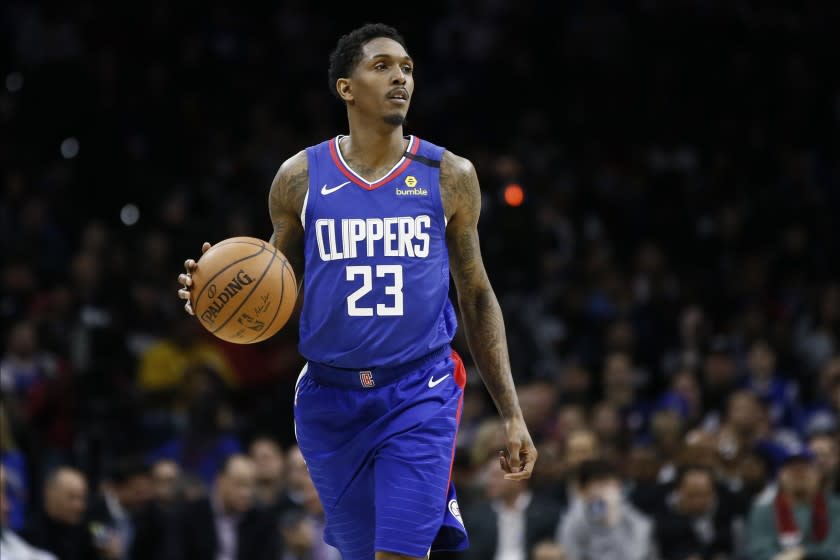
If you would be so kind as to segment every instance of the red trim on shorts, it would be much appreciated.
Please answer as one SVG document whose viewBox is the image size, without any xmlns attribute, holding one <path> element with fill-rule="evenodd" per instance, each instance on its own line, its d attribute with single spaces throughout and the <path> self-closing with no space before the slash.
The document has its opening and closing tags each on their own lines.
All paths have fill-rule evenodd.
<svg viewBox="0 0 840 560">
<path fill-rule="evenodd" d="M 462 390 L 457 406 L 456 417 L 456 434 L 453 440 L 449 476 L 445 491 L 444 500 L 448 496 L 448 492 L 451 481 L 457 442 L 457 437 L 463 405 L 463 399 L 466 382 L 466 371 L 462 359 L 453 348 L 451 357 L 454 363 L 454 371 L 453 373 L 455 381 Z"/>
<path fill-rule="evenodd" d="M 462 390 L 465 389 L 467 377 L 466 371 L 464 366 L 463 361 L 459 354 L 453 349 L 451 355 L 453 361 L 455 362 L 454 377 L 458 385 Z"/>
<path fill-rule="evenodd" d="M 372 184 L 368 184 L 360 179 L 350 170 L 345 166 L 338 154 L 338 137 L 335 137 L 329 144 L 330 153 L 335 164 L 344 175 L 353 182 L 368 191 L 373 190 L 385 184 L 403 172 L 410 164 L 412 160 L 404 156 L 405 160 L 399 167 L 381 179 Z M 414 155 L 418 152 L 421 141 L 419 137 L 414 136 L 414 141 L 410 149 L 410 154 Z"/>
</svg>

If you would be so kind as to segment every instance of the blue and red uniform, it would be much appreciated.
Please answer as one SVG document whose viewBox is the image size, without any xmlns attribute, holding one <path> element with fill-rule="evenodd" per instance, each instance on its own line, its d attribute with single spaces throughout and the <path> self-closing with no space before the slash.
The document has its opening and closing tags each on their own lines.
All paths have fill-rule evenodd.
<svg viewBox="0 0 840 560">
<path fill-rule="evenodd" d="M 345 560 L 370 560 L 377 550 L 424 558 L 429 550 L 461 550 L 469 545 L 450 476 L 466 375 L 461 359 L 450 347 L 457 325 L 449 294 L 449 264 L 446 243 L 446 221 L 440 191 L 440 162 L 444 149 L 411 135 L 405 155 L 383 178 L 371 183 L 354 173 L 340 156 L 340 136 L 308 148 L 309 187 L 301 217 L 305 233 L 304 301 L 300 323 L 300 352 L 308 360 L 295 387 L 296 437 L 326 513 L 325 540 L 341 551 Z"/>
</svg>

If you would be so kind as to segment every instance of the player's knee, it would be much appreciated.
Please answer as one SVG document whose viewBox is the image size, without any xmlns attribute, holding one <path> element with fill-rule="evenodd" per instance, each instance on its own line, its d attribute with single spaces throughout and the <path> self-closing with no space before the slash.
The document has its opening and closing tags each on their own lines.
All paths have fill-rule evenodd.
<svg viewBox="0 0 840 560">
<path fill-rule="evenodd" d="M 376 552 L 375 560 L 427 560 L 430 556 L 418 557 L 408 556 L 387 552 L 380 552 Z"/>
</svg>

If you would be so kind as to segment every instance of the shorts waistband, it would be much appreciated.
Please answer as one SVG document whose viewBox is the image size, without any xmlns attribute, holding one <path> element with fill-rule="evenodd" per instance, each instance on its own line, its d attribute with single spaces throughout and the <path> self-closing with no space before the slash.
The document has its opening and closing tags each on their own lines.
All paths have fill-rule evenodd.
<svg viewBox="0 0 840 560">
<path fill-rule="evenodd" d="M 392 367 L 376 367 L 360 369 L 340 368 L 317 362 L 308 362 L 306 372 L 316 382 L 323 385 L 351 388 L 372 388 L 387 385 L 396 381 L 412 371 L 419 370 L 438 362 L 451 355 L 452 350 L 448 345 L 412 361 Z"/>
</svg>

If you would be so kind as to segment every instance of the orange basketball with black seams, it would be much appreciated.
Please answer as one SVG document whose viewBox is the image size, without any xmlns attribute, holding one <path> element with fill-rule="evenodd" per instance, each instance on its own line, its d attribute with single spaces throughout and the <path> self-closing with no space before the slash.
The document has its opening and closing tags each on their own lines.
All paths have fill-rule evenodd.
<svg viewBox="0 0 840 560">
<path fill-rule="evenodd" d="M 232 343 L 245 344 L 261 342 L 276 334 L 288 321 L 294 309 L 297 295 L 297 287 L 295 275 L 285 256 L 271 244 L 258 238 L 243 236 L 226 239 L 212 246 L 197 262 L 197 266 L 192 275 L 191 302 L 194 313 L 202 325 L 216 337 Z"/>
</svg>

